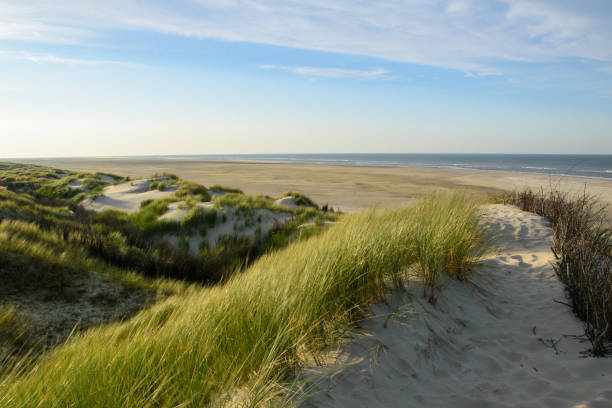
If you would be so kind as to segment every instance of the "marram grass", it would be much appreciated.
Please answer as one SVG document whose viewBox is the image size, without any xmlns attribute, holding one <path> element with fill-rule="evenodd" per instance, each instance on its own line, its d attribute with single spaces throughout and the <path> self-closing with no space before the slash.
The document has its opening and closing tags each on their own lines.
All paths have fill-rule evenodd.
<svg viewBox="0 0 612 408">
<path fill-rule="evenodd" d="M 392 211 L 372 210 L 343 217 L 333 228 L 308 240 L 295 242 L 284 249 L 264 255 L 243 273 L 237 274 L 225 285 L 190 291 L 171 297 L 127 321 L 91 330 L 49 353 L 32 366 L 5 376 L 0 380 L 0 407 L 191 407 L 232 405 L 257 406 L 282 402 L 283 386 L 301 366 L 304 356 L 317 353 L 340 338 L 354 320 L 366 311 L 368 305 L 384 296 L 389 281 L 401 281 L 409 266 L 417 264 L 430 273 L 448 271 L 455 273 L 474 260 L 479 239 L 476 206 L 456 195 L 451 200 L 433 196 L 419 206 Z M 442 261 L 433 264 L 429 251 L 436 251 Z M 426 231 L 424 239 L 414 239 Z"/>
</svg>

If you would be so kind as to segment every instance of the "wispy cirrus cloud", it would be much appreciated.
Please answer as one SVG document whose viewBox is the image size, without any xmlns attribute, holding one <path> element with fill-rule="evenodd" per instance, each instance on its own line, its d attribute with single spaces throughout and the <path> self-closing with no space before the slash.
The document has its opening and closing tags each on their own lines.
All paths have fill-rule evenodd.
<svg viewBox="0 0 612 408">
<path fill-rule="evenodd" d="M 612 4 L 607 0 L 592 0 L 587 3 L 568 0 L 485 0 L 393 1 L 307 0 L 297 1 L 275 0 L 178 0 L 170 4 L 164 1 L 110 0 L 102 2 L 91 0 L 0 0 L 0 38 L 28 41 L 69 42 L 84 42 L 106 30 L 121 29 L 136 29 L 194 37 L 259 43 L 305 49 L 363 55 L 390 60 L 456 69 L 476 75 L 489 72 L 499 72 L 504 61 L 538 62 L 569 58 L 612 61 Z"/>
<path fill-rule="evenodd" d="M 62 57 L 50 54 L 36 54 L 24 51 L 13 52 L 5 51 L 0 51 L 0 59 L 9 60 L 16 60 L 29 61 L 35 63 L 51 63 L 56 64 L 79 65 L 89 66 L 104 65 L 115 65 L 138 68 L 142 68 L 149 67 L 146 65 L 122 61 L 110 60 L 88 59 L 78 58 Z"/>
<path fill-rule="evenodd" d="M 285 71 L 314 78 L 348 79 L 371 80 L 381 80 L 390 79 L 389 75 L 390 71 L 383 68 L 375 68 L 367 70 L 357 69 L 349 69 L 333 67 L 296 66 L 261 65 L 260 66 L 261 69 Z"/>
</svg>

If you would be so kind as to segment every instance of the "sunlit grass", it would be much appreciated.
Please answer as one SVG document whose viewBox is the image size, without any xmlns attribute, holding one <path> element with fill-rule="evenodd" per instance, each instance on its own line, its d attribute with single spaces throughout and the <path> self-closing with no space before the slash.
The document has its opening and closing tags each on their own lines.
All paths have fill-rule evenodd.
<svg viewBox="0 0 612 408">
<path fill-rule="evenodd" d="M 225 285 L 190 291 L 171 297 L 134 317 L 130 321 L 92 330 L 46 356 L 32 367 L 23 366 L 24 373 L 16 371 L 0 379 L 0 407 L 88 407 L 101 406 L 124 407 L 199 407 L 212 402 L 221 405 L 232 400 L 252 407 L 283 393 L 283 382 L 290 380 L 303 363 L 305 355 L 319 353 L 346 333 L 354 319 L 366 312 L 368 305 L 384 297 L 391 282 L 400 282 L 414 267 L 431 276 L 447 271 L 457 277 L 476 258 L 479 241 L 476 207 L 464 198 L 456 196 L 450 199 L 430 197 L 419 206 L 392 211 L 372 210 L 342 217 L 332 229 L 306 240 L 295 242 L 284 249 L 264 255 L 243 273 L 234 275 Z M 430 265 L 429 260 L 436 251 L 442 261 Z M 426 282 L 436 282 L 433 276 Z"/>
</svg>

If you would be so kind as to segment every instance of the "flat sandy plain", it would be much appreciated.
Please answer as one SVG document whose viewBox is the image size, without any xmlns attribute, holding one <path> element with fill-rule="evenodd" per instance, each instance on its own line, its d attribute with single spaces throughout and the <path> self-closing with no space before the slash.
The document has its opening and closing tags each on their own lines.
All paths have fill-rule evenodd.
<svg viewBox="0 0 612 408">
<path fill-rule="evenodd" d="M 407 203 L 430 191 L 445 191 L 462 190 L 482 196 L 529 187 L 533 189 L 557 187 L 569 192 L 581 192 L 585 189 L 610 207 L 607 212 L 612 220 L 612 180 L 507 172 L 432 168 L 411 166 L 389 167 L 366 167 L 308 164 L 290 164 L 235 161 L 231 162 L 198 159 L 106 158 L 53 159 L 19 160 L 23 162 L 81 171 L 101 171 L 136 177 L 146 177 L 158 172 L 174 173 L 183 178 L 206 185 L 220 184 L 239 188 L 249 194 L 264 194 L 277 197 L 287 190 L 296 190 L 307 195 L 320 204 L 326 204 L 346 212 L 350 212 L 375 205 L 393 207 Z"/>
</svg>

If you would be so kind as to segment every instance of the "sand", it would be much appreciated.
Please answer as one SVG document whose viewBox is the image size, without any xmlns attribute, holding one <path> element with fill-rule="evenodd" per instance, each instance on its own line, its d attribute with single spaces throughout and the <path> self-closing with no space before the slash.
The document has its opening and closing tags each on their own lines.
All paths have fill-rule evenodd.
<svg viewBox="0 0 612 408">
<path fill-rule="evenodd" d="M 98 176 L 101 181 L 105 183 L 114 183 L 117 181 L 114 177 L 107 175 L 102 174 Z"/>
<path fill-rule="evenodd" d="M 103 194 L 93 199 L 87 199 L 82 202 L 83 206 L 87 209 L 95 211 L 113 210 L 124 211 L 128 213 L 137 212 L 140 208 L 140 203 L 145 200 L 154 200 L 169 197 L 177 191 L 177 186 L 168 186 L 164 191 L 154 190 L 149 191 L 151 180 L 135 180 L 107 187 L 103 190 Z"/>
<path fill-rule="evenodd" d="M 183 178 L 209 186 L 217 184 L 239 188 L 248 194 L 263 194 L 281 198 L 284 191 L 295 190 L 305 194 L 321 205 L 327 203 L 337 209 L 348 212 L 366 208 L 373 205 L 392 207 L 404 204 L 431 190 L 449 191 L 464 190 L 483 197 L 487 194 L 528 187 L 535 189 L 557 185 L 565 191 L 582 192 L 586 185 L 589 192 L 596 195 L 605 203 L 611 204 L 609 212 L 612 220 L 612 180 L 566 177 L 521 173 L 472 170 L 442 169 L 411 166 L 389 167 L 365 167 L 301 164 L 274 164 L 214 161 L 198 159 L 152 159 L 148 158 L 128 159 L 105 158 L 87 159 L 49 159 L 27 160 L 31 163 L 69 169 L 74 171 L 107 172 L 138 178 L 149 177 L 153 174 L 163 172 L 174 173 Z"/>
<path fill-rule="evenodd" d="M 68 188 L 71 189 L 81 190 L 82 189 L 83 181 L 85 180 L 81 179 L 76 179 L 78 180 L 73 180 L 68 183 Z"/>
<path fill-rule="evenodd" d="M 293 209 L 298 207 L 298 206 L 295 201 L 292 197 L 283 197 L 273 202 L 277 205 L 286 207 L 291 208 Z"/>
<path fill-rule="evenodd" d="M 244 214 L 237 214 L 232 206 L 227 206 L 217 211 L 225 214 L 225 222 L 219 214 L 217 224 L 213 227 L 207 229 L 205 237 L 198 232 L 188 237 L 189 251 L 195 255 L 199 254 L 202 242 L 206 240 L 208 248 L 215 249 L 220 238 L 226 236 L 236 236 L 240 238 L 255 239 L 258 233 L 265 237 L 272 229 L 285 223 L 294 215 L 290 212 L 272 211 L 265 209 L 253 210 L 252 219 L 248 224 Z M 95 211 L 114 210 L 132 213 L 139 211 L 141 202 L 145 200 L 167 198 L 173 195 L 177 190 L 177 186 L 173 185 L 167 186 L 165 191 L 149 190 L 152 180 L 141 179 L 106 187 L 100 196 L 93 199 L 87 199 L 83 201 L 83 206 L 87 209 Z M 180 222 L 188 215 L 189 209 L 185 201 L 176 201 L 168 204 L 168 209 L 159 218 L 160 220 Z M 172 234 L 167 234 L 161 237 L 173 246 L 178 247 L 179 237 Z M 278 201 L 289 208 L 296 208 L 295 203 L 292 198 L 286 197 Z M 215 207 L 215 202 L 200 202 L 195 204 L 203 209 L 210 210 Z M 82 183 L 76 180 L 71 188 L 78 188 Z M 221 196 L 225 193 L 217 191 L 215 196 Z M 163 180 L 158 177 L 157 181 Z"/>
<path fill-rule="evenodd" d="M 374 315 L 363 322 L 354 340 L 344 344 L 338 356 L 339 366 L 307 370 L 305 377 L 314 385 L 311 391 L 313 395 L 304 405 L 315 407 L 407 407 L 411 406 L 450 407 L 612 407 L 612 359 L 583 358 L 581 352 L 587 349 L 587 345 L 571 335 L 583 334 L 583 326 L 568 307 L 555 301 L 566 302 L 563 286 L 557 279 L 551 266 L 552 229 L 546 219 L 508 206 L 494 205 L 487 208 L 484 220 L 496 237 L 494 250 L 471 275 L 471 283 L 449 282 L 434 308 L 424 300 L 418 288 L 409 288 L 407 292 L 398 291 L 389 296 L 388 304 L 374 307 Z"/>
<path fill-rule="evenodd" d="M 202 242 L 206 240 L 208 248 L 213 249 L 217 247 L 219 239 L 224 236 L 228 237 L 235 236 L 242 238 L 255 239 L 259 228 L 261 236 L 266 236 L 273 228 L 283 225 L 293 217 L 292 213 L 277 211 L 271 211 L 267 209 L 259 209 L 253 210 L 253 225 L 246 226 L 246 220 L 243 214 L 237 214 L 234 210 L 233 206 L 228 206 L 218 210 L 220 214 L 225 213 L 225 222 L 219 214 L 216 226 L 207 229 L 204 238 L 198 232 L 188 237 L 189 247 L 189 251 L 195 255 L 199 254 Z M 166 213 L 159 218 L 168 220 L 181 221 L 187 214 L 187 210 L 177 203 L 171 203 Z M 163 238 L 174 247 L 178 247 L 179 238 L 175 235 L 171 234 L 166 234 Z M 200 207 L 209 209 L 213 207 L 213 202 L 197 203 Z"/>
</svg>

